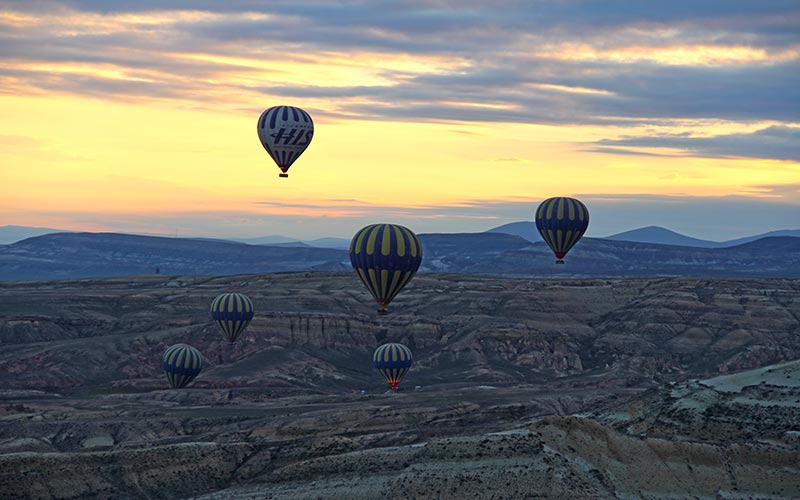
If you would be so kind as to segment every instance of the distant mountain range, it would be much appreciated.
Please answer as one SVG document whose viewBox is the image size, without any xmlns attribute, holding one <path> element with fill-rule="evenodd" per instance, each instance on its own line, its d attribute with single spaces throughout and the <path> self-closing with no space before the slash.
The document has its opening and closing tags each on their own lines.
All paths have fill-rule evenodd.
<svg viewBox="0 0 800 500">
<path fill-rule="evenodd" d="M 645 243 L 703 248 L 717 248 L 730 247 L 754 241 L 767 237 L 800 237 L 800 230 L 780 230 L 719 242 L 690 237 L 659 226 L 649 226 L 623 232 L 599 239 Z M 521 221 L 507 224 L 493 228 L 487 231 L 491 233 L 501 233 L 519 236 L 531 242 L 539 242 L 543 241 L 533 221 Z"/>
<path fill-rule="evenodd" d="M 255 238 L 238 238 L 230 240 L 255 245 L 304 246 L 318 248 L 326 248 L 345 249 L 349 248 L 350 240 L 345 238 L 327 237 L 310 240 L 302 240 L 281 236 L 267 236 Z"/>
<path fill-rule="evenodd" d="M 13 243 L 32 237 L 59 232 L 65 232 L 57 229 L 9 225 L 5 226 L 0 226 L 0 245 L 4 245 Z"/>
<path fill-rule="evenodd" d="M 800 237 L 800 230 L 781 230 L 768 232 L 756 235 L 718 242 L 689 237 L 662 227 L 655 226 L 646 227 L 612 235 L 605 238 L 617 241 L 625 241 L 683 246 L 706 248 L 720 248 L 736 246 L 769 237 Z"/>
<path fill-rule="evenodd" d="M 585 238 L 568 255 L 566 265 L 554 265 L 553 253 L 542 243 L 533 243 L 516 235 L 489 232 L 456 234 L 420 234 L 424 250 L 421 271 L 463 274 L 487 274 L 507 276 L 554 277 L 688 276 L 763 277 L 800 278 L 800 237 L 769 237 L 733 247 L 715 249 Z M 184 275 L 224 275 L 303 271 L 351 271 L 347 250 L 305 246 L 255 245 L 213 240 L 155 237 L 108 233 L 56 233 L 31 238 L 0 248 L 0 280 L 49 280 L 73 278 L 151 274 Z"/>
<path fill-rule="evenodd" d="M 569 252 L 566 265 L 553 265 L 554 258 L 549 248 L 543 243 L 532 243 L 518 236 L 494 233 L 421 235 L 425 256 L 421 270 L 426 271 L 457 273 L 494 274 L 507 276 L 584 277 L 665 276 L 724 277 L 746 277 L 750 276 L 795 278 L 800 276 L 800 237 L 768 237 L 737 246 L 714 249 L 632 242 L 593 238 L 584 238 Z"/>
<path fill-rule="evenodd" d="M 13 244 L 0 247 L 0 280 L 50 280 L 71 278 L 149 274 L 179 274 L 224 275 L 277 272 L 323 270 L 350 270 L 348 254 L 342 250 L 318 248 L 250 245 L 229 241 L 143 236 L 109 233 L 55 233 L 27 239 Z"/>
<path fill-rule="evenodd" d="M 277 235 L 252 238 L 230 238 L 188 237 L 188 239 L 223 242 L 235 242 L 255 245 L 307 246 L 317 248 L 331 248 L 344 249 L 349 248 L 350 240 L 345 238 L 325 237 L 312 240 L 301 240 L 294 238 Z M 0 245 L 12 244 L 28 238 L 55 233 L 64 233 L 72 231 L 47 228 L 8 225 L 0 227 Z M 127 234 L 135 234 L 141 236 L 158 236 L 153 234 L 139 233 L 123 233 Z"/>
<path fill-rule="evenodd" d="M 690 237 L 659 226 L 648 226 L 615 234 L 599 239 L 703 248 L 719 248 L 735 246 L 767 237 L 780 236 L 800 237 L 800 229 L 778 230 L 720 242 Z M 220 238 L 188 237 L 189 239 L 222 242 L 235 242 L 253 245 L 268 245 L 273 246 L 348 249 L 350 242 L 349 238 L 327 237 L 305 240 L 278 235 L 253 238 Z M 21 226 L 0 226 L 0 245 L 14 243 L 32 237 L 59 232 L 72 232 L 63 230 Z M 532 221 L 520 221 L 503 225 L 487 230 L 486 233 L 500 233 L 518 236 L 530 242 L 537 243 L 543 241 Z M 141 236 L 158 236 L 152 234 L 136 233 Z"/>
</svg>

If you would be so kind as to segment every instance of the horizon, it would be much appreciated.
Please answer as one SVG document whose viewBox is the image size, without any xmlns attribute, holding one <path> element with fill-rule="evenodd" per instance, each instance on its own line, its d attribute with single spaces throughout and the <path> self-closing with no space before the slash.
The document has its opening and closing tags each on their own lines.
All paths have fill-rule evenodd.
<svg viewBox="0 0 800 500">
<path fill-rule="evenodd" d="M 257 236 L 231 236 L 227 237 L 199 234 L 182 234 L 178 232 L 171 234 L 162 234 L 119 231 L 87 231 L 12 225 L 0 225 L 0 231 L 4 229 L 27 231 L 43 231 L 39 234 L 16 238 L 12 241 L 5 240 L 0 233 L 0 245 L 12 244 L 18 241 L 47 234 L 62 233 L 119 234 L 153 237 L 197 239 L 204 239 L 225 241 L 242 242 L 246 243 L 250 240 L 267 238 L 286 239 L 275 244 L 295 242 L 307 243 L 327 239 L 351 240 L 352 236 L 337 236 L 327 235 L 310 238 L 305 238 L 281 234 L 265 234 Z M 714 240 L 682 233 L 663 226 L 652 225 L 632 228 L 614 233 L 600 236 L 588 234 L 587 238 L 605 239 L 615 237 L 622 234 L 651 229 L 665 230 L 679 236 L 715 243 L 722 243 L 782 231 L 800 231 L 800 227 L 794 228 L 786 227 L 774 230 L 743 234 L 723 240 Z M 535 226 L 535 222 L 530 220 L 514 221 L 489 228 L 482 231 L 460 231 L 454 232 L 442 231 L 417 233 L 422 235 L 427 234 L 477 234 L 489 232 L 509 224 L 528 223 Z"/>
<path fill-rule="evenodd" d="M 630 9 L 626 2 L 508 2 L 500 9 L 470 3 L 457 7 L 424 0 L 386 6 L 378 2 L 254 5 L 249 2 L 198 2 L 190 9 L 173 0 L 105 3 L 76 0 L 41 3 L 0 2 L 0 78 L 6 91 L 0 95 L 0 163 L 0 224 L 99 232 L 185 234 L 194 237 L 245 238 L 279 235 L 305 240 L 327 237 L 347 238 L 367 224 L 386 220 L 420 232 L 477 232 L 531 218 L 539 202 L 552 196 L 576 196 L 590 208 L 589 237 L 599 237 L 654 224 L 694 238 L 721 241 L 793 227 L 800 218 L 800 105 L 800 42 L 800 34 L 791 28 L 800 11 L 796 2 L 740 1 L 709 5 L 685 1 Z M 315 123 L 314 139 L 284 179 L 259 142 L 255 122 L 265 108 L 284 103 L 309 111 Z"/>
</svg>

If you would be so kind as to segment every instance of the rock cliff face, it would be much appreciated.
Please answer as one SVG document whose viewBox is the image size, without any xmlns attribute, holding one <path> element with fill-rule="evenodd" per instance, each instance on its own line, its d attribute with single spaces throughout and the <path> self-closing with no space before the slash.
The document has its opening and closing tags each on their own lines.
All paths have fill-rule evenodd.
<svg viewBox="0 0 800 500">
<path fill-rule="evenodd" d="M 792 280 L 705 280 L 689 279 L 537 280 L 448 275 L 420 275 L 398 298 L 381 324 L 361 283 L 348 272 L 219 277 L 157 277 L 0 284 L 0 498 L 532 498 L 800 498 L 800 366 L 800 320 L 800 282 Z M 241 342 L 230 349 L 211 324 L 207 307 L 218 293 L 239 290 L 254 298 L 257 315 Z M 159 371 L 164 347 L 185 340 L 204 352 L 208 366 L 188 389 L 171 391 Z M 371 353 L 379 342 L 403 341 L 414 350 L 415 363 L 396 395 L 384 394 L 385 384 L 370 366 Z"/>
</svg>

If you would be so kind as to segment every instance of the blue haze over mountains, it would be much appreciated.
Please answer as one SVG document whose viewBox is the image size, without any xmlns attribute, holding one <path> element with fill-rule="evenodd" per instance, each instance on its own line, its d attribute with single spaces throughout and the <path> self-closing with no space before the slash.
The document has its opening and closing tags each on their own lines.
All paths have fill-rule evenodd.
<svg viewBox="0 0 800 500">
<path fill-rule="evenodd" d="M 702 277 L 765 277 L 800 278 L 800 230 L 786 230 L 725 242 L 711 242 L 687 237 L 662 228 L 648 227 L 603 238 L 584 238 L 568 255 L 566 265 L 555 265 L 552 253 L 540 239 L 532 222 L 520 222 L 498 227 L 483 233 L 441 234 L 420 234 L 425 252 L 421 272 L 531 277 L 557 277 L 693 276 Z M 152 274 L 179 275 L 226 275 L 280 272 L 351 271 L 345 239 L 333 238 L 302 242 L 265 238 L 254 241 L 273 241 L 273 244 L 250 244 L 233 241 L 197 238 L 173 238 L 111 233 L 77 233 L 59 232 L 34 237 L 0 247 L 0 280 L 47 280 Z"/>
<path fill-rule="evenodd" d="M 693 247 L 708 248 L 719 248 L 735 246 L 767 237 L 776 237 L 785 236 L 800 237 L 800 229 L 779 230 L 720 242 L 690 237 L 659 226 L 648 226 L 611 235 L 604 238 L 609 240 Z M 521 221 L 507 224 L 488 230 L 490 232 L 516 235 L 532 242 L 539 242 L 543 241 L 532 221 Z"/>
</svg>

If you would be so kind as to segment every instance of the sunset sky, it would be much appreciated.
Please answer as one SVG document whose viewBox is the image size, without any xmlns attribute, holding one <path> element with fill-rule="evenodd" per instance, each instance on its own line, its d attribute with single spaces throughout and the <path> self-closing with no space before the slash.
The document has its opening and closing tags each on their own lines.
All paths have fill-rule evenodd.
<svg viewBox="0 0 800 500">
<path fill-rule="evenodd" d="M 370 222 L 401 222 L 417 232 L 479 232 L 511 221 L 530 220 L 540 200 L 559 195 L 579 197 L 591 210 L 590 236 L 602 236 L 646 225 L 660 225 L 696 237 L 721 240 L 777 229 L 800 229 L 800 2 L 793 0 L 633 2 L 629 1 L 275 1 L 32 1 L 0 1 L 0 223 L 65 229 L 224 237 L 279 235 L 308 239 L 326 236 L 348 237 Z M 284 179 L 257 139 L 256 122 L 263 109 L 280 104 L 302 107 L 313 116 L 316 129 L 312 144 Z"/>
</svg>

